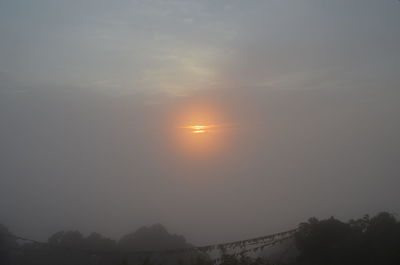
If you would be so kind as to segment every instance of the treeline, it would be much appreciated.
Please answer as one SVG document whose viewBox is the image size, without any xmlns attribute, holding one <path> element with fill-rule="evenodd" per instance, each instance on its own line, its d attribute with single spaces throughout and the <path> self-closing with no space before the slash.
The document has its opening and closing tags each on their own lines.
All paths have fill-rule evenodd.
<svg viewBox="0 0 400 265">
<path fill-rule="evenodd" d="M 384 212 L 372 217 L 367 215 L 362 218 L 345 222 L 340 221 L 332 217 L 325 220 L 319 220 L 315 218 L 311 218 L 308 222 L 300 224 L 299 229 L 295 236 L 295 242 L 300 253 L 297 259 L 297 264 L 308 265 L 367 265 L 400 265 L 400 222 L 391 214 Z"/>
<path fill-rule="evenodd" d="M 176 261 L 187 263 L 188 259 L 194 259 L 199 260 L 207 258 L 199 253 L 191 253 L 183 255 L 154 255 L 146 250 L 162 251 L 168 249 L 183 249 L 192 247 L 182 236 L 170 234 L 162 225 L 158 224 L 150 227 L 143 227 L 134 232 L 127 234 L 117 241 L 112 239 L 107 238 L 98 233 L 92 233 L 86 237 L 78 231 L 60 231 L 54 234 L 45 242 L 27 242 L 21 244 L 4 226 L 0 226 L 0 265 L 52 265 L 56 264 L 61 265 L 106 265 L 149 264 L 153 263 L 160 264 L 176 264 Z"/>
<path fill-rule="evenodd" d="M 214 264 L 231 265 L 275 265 L 279 264 L 302 265 L 377 265 L 400 265 L 400 222 L 391 214 L 384 212 L 372 217 L 367 215 L 359 219 L 343 222 L 332 217 L 324 220 L 313 218 L 304 223 L 300 224 L 291 244 L 298 250 L 288 252 L 286 247 L 281 247 L 279 255 L 275 254 L 275 258 L 265 252 L 259 258 L 253 255 L 229 256 L 229 251 L 221 254 L 216 263 L 208 255 L 198 252 L 170 253 L 164 254 L 148 252 L 138 253 L 138 251 L 145 250 L 185 249 L 192 247 L 183 236 L 169 234 L 163 226 L 157 225 L 150 227 L 144 227 L 123 237 L 118 241 L 107 238 L 97 233 L 93 233 L 85 237 L 79 231 L 61 231 L 54 234 L 49 238 L 46 244 L 41 244 L 33 242 L 22 244 L 12 237 L 4 235 L 11 234 L 5 227 L 0 225 L 0 265 L 48 265 L 52 264 L 65 265 L 129 265 L 136 264 L 155 265 L 162 264 L 171 265 L 175 264 L 208 265 Z"/>
</svg>

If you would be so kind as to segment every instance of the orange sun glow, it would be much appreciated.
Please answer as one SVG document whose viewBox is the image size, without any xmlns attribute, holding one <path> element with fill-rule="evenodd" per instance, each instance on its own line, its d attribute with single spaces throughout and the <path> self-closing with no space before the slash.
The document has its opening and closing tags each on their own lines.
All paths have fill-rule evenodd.
<svg viewBox="0 0 400 265">
<path fill-rule="evenodd" d="M 206 159 L 210 159 L 214 158 L 224 150 L 230 137 L 231 125 L 226 122 L 227 119 L 221 109 L 212 104 L 196 104 L 194 105 L 186 105 L 182 108 L 178 108 L 176 114 L 171 122 L 172 123 L 177 125 L 171 132 L 173 148 L 185 157 Z"/>
<path fill-rule="evenodd" d="M 191 133 L 198 134 L 200 134 L 208 132 L 208 130 L 212 127 L 208 125 L 193 125 L 189 126 L 186 126 L 182 128 L 190 129 L 191 131 Z"/>
</svg>

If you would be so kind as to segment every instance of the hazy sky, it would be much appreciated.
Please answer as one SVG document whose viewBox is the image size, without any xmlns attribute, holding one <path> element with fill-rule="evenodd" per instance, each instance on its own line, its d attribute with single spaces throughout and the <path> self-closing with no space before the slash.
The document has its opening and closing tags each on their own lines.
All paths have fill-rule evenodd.
<svg viewBox="0 0 400 265">
<path fill-rule="evenodd" d="M 234 1 L 167 0 L 131 1 L 77 0 L 71 1 L 39 0 L 0 0 L 0 221 L 16 234 L 41 239 L 61 229 L 77 229 L 85 233 L 94 231 L 116 238 L 143 225 L 162 223 L 172 232 L 185 235 L 190 242 L 201 244 L 246 238 L 289 229 L 312 216 L 324 218 L 333 215 L 344 220 L 383 210 L 400 213 L 400 157 L 400 2 L 393 0 L 275 0 Z M 216 130 L 200 136 L 189 134 L 183 127 L 197 122 L 218 125 Z"/>
</svg>

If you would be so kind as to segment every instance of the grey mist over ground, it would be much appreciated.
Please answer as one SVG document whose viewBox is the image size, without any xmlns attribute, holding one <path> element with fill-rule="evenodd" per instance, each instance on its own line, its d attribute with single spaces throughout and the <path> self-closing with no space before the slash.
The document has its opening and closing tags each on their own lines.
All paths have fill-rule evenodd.
<svg viewBox="0 0 400 265">
<path fill-rule="evenodd" d="M 204 244 L 245 238 L 291 229 L 312 216 L 324 218 L 333 215 L 344 220 L 384 210 L 395 213 L 400 211 L 398 188 L 400 184 L 400 93 L 399 80 L 400 58 L 400 2 L 391 0 L 201 1 L 4 1 L 0 6 L 0 221 L 16 234 L 43 240 L 57 230 L 76 229 L 86 233 L 96 231 L 110 237 L 117 238 L 144 225 L 162 223 L 170 231 L 183 235 L 193 244 Z M 183 150 L 180 144 L 181 118 L 192 107 L 216 114 L 214 121 L 223 125 L 213 140 L 219 150 L 199 157 Z"/>
</svg>

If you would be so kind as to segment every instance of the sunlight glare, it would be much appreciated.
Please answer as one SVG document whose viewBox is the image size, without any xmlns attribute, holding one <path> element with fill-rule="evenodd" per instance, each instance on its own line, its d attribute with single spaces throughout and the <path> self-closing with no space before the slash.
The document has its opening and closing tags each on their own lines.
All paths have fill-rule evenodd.
<svg viewBox="0 0 400 265">
<path fill-rule="evenodd" d="M 193 126 L 189 126 L 183 127 L 189 129 L 190 129 L 192 133 L 196 134 L 200 134 L 208 132 L 208 129 L 212 126 L 204 125 L 191 125 Z"/>
</svg>

